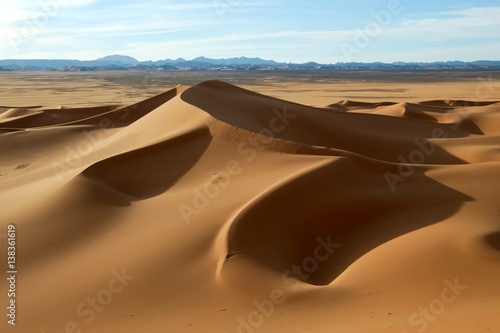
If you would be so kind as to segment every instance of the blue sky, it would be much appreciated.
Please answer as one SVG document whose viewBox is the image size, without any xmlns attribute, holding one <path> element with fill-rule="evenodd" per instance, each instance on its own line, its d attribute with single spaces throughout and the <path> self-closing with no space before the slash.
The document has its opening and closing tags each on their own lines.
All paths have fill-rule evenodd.
<svg viewBox="0 0 500 333">
<path fill-rule="evenodd" d="M 140 1 L 122 0 L 0 0 L 0 59 L 13 58 L 23 59 L 36 58 L 89 60 L 112 54 L 130 55 L 140 60 L 151 60 L 183 58 L 190 59 L 200 56 L 219 58 L 246 56 L 289 62 L 308 62 L 332 63 L 352 61 L 372 62 L 465 60 L 500 60 L 500 5 L 499 1 L 415 0 L 316 0 L 303 1 L 293 0 L 184 0 L 144 0 Z"/>
</svg>

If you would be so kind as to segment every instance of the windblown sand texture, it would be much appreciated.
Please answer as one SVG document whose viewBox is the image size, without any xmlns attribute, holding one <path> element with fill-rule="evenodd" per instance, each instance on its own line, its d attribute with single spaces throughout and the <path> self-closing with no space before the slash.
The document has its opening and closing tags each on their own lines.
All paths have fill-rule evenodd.
<svg viewBox="0 0 500 333">
<path fill-rule="evenodd" d="M 306 106 L 259 94 L 221 81 L 209 81 L 193 86 L 180 86 L 135 104 L 78 108 L 0 107 L 0 223 L 2 268 L 6 259 L 5 235 L 8 223 L 16 226 L 18 267 L 17 326 L 6 325 L 6 286 L 1 287 L 2 332 L 166 333 L 171 332 L 258 333 L 305 332 L 319 333 L 382 332 L 500 332 L 500 103 L 493 101 L 436 100 L 412 103 L 343 101 L 321 107 Z"/>
</svg>

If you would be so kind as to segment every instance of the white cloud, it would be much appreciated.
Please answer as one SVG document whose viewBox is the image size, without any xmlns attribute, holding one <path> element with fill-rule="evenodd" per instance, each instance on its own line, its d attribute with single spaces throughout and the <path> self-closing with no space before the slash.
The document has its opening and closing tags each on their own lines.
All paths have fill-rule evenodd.
<svg viewBox="0 0 500 333">
<path fill-rule="evenodd" d="M 385 32 L 387 36 L 405 38 L 408 40 L 431 40 L 435 41 L 454 40 L 458 41 L 470 38 L 471 39 L 498 38 L 498 31 L 500 31 L 500 7 L 490 7 L 486 8 L 473 8 L 466 10 L 444 13 L 437 15 L 433 18 L 427 18 L 401 22 L 399 26 L 389 29 Z"/>
<path fill-rule="evenodd" d="M 0 26 L 5 26 L 13 22 L 17 22 L 18 21 L 23 20 L 30 15 L 31 12 L 27 10 L 15 7 L 8 3 L 2 3 L 1 7 L 0 16 Z"/>
</svg>

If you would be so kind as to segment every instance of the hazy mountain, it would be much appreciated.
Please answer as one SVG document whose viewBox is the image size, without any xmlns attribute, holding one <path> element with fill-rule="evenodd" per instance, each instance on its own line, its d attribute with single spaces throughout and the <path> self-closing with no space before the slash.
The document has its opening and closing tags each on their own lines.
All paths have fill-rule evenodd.
<svg viewBox="0 0 500 333">
<path fill-rule="evenodd" d="M 119 64 L 132 65 L 139 64 L 140 62 L 134 58 L 129 56 L 117 55 L 111 55 L 101 58 L 97 59 L 96 61 L 105 62 L 108 64 Z"/>
<path fill-rule="evenodd" d="M 139 61 L 132 57 L 124 55 L 110 55 L 105 57 L 89 61 L 57 59 L 53 60 L 45 59 L 14 59 L 0 60 L 0 70 L 38 70 L 71 71 L 128 70 L 266 70 L 270 69 L 283 70 L 310 69 L 370 69 L 374 70 L 395 69 L 406 69 L 411 70 L 440 68 L 445 69 L 489 69 L 493 68 L 500 69 L 500 61 L 491 61 L 483 60 L 471 62 L 454 61 L 426 63 L 418 62 L 404 62 L 384 63 L 378 62 L 368 63 L 352 62 L 348 63 L 322 64 L 311 62 L 302 64 L 284 63 L 258 58 L 236 57 L 238 58 L 215 59 L 200 57 L 190 60 L 179 58 L 174 60 L 170 59 L 155 61 Z"/>
<path fill-rule="evenodd" d="M 278 65 L 279 63 L 272 60 L 264 60 L 260 58 L 253 58 L 241 57 L 237 58 L 219 59 L 212 59 L 203 57 L 199 57 L 192 60 L 193 61 L 215 65 L 268 65 L 272 66 L 274 65 Z"/>
</svg>

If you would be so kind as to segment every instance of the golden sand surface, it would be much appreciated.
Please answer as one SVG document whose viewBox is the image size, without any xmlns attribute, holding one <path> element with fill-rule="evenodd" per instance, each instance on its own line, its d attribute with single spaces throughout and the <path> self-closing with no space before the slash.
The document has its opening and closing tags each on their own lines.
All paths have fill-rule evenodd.
<svg viewBox="0 0 500 333">
<path fill-rule="evenodd" d="M 1 268 L 10 280 L 0 286 L 1 332 L 65 333 L 212 332 L 216 333 L 363 332 L 500 332 L 498 313 L 500 306 L 500 85 L 488 72 L 362 73 L 157 73 L 135 72 L 79 73 L 12 72 L 0 74 L 0 248 Z"/>
</svg>

